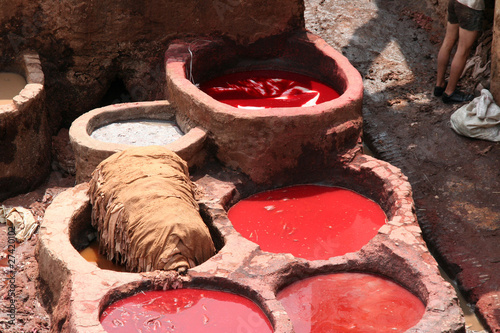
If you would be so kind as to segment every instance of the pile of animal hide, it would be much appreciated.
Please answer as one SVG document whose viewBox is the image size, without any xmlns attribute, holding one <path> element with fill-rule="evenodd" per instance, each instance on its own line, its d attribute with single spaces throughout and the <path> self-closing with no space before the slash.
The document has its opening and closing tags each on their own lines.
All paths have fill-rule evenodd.
<svg viewBox="0 0 500 333">
<path fill-rule="evenodd" d="M 113 155 L 100 163 L 93 173 L 90 182 L 89 195 L 92 206 L 92 224 L 98 230 L 100 250 L 109 259 L 124 265 L 127 270 L 139 272 L 157 270 L 184 270 L 200 264 L 215 254 L 215 249 L 209 230 L 199 214 L 199 208 L 195 198 L 195 188 L 189 177 L 187 165 L 178 155 L 160 146 L 147 146 L 128 149 Z"/>
</svg>

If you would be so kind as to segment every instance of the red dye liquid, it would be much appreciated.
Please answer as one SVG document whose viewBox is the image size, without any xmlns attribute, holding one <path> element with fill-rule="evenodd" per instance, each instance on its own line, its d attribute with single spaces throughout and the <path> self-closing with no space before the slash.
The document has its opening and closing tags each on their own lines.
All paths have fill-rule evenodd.
<svg viewBox="0 0 500 333">
<path fill-rule="evenodd" d="M 311 260 L 325 259 L 351 252 L 357 251 L 376 235 L 380 227 L 385 224 L 386 216 L 378 204 L 352 191 L 342 188 L 313 185 L 300 185 L 259 193 L 239 202 L 229 210 L 228 216 L 236 230 L 244 237 L 259 244 L 262 250 L 275 253 L 291 253 L 295 256 Z"/>
<path fill-rule="evenodd" d="M 323 275 L 310 278 L 292 284 L 278 294 L 278 298 L 285 308 L 297 333 L 340 333 L 345 332 L 372 333 L 403 332 L 417 324 L 424 314 L 425 306 L 417 297 L 404 288 L 387 279 L 368 274 L 354 273 L 338 273 L 340 274 Z"/>
<path fill-rule="evenodd" d="M 195 333 L 246 332 L 265 333 L 272 332 L 272 328 L 267 318 L 256 304 L 244 297 L 230 293 L 210 290 L 190 289 L 177 289 L 175 290 L 142 292 L 135 295 L 118 301 L 109 306 L 102 314 L 100 319 L 103 327 L 107 332 L 178 332 L 182 333 L 191 332 Z"/>
<path fill-rule="evenodd" d="M 339 97 L 338 92 L 324 84 L 307 76 L 290 72 L 274 70 L 256 70 L 258 71 L 239 72 L 225 75 L 214 79 L 202 84 L 200 89 L 218 101 L 225 103 L 238 108 L 269 108 L 300 107 L 313 106 Z"/>
</svg>

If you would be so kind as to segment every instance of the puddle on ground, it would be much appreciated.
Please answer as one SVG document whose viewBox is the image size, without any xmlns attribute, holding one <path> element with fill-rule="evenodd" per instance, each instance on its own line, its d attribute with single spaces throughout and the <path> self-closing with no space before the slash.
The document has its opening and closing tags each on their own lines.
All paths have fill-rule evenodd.
<svg viewBox="0 0 500 333">
<path fill-rule="evenodd" d="M 467 302 L 457 286 L 455 280 L 454 282 L 440 266 L 439 270 L 442 277 L 447 281 L 454 287 L 458 297 L 460 306 L 464 314 L 466 326 L 467 329 L 475 331 L 484 331 L 486 330 L 477 317 L 474 312 L 471 305 Z"/>
</svg>

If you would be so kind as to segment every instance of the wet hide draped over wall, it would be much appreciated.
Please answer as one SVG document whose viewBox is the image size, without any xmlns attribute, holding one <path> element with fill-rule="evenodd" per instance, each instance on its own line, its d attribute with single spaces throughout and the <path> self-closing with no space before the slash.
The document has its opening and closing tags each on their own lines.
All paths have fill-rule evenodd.
<svg viewBox="0 0 500 333">
<path fill-rule="evenodd" d="M 137 272 L 157 270 L 166 270 L 195 267 L 205 261 L 215 253 L 215 248 L 207 226 L 201 218 L 195 198 L 194 185 L 189 178 L 187 163 L 174 153 L 160 146 L 148 146 L 128 149 L 113 155 L 100 163 L 93 173 L 90 182 L 89 195 L 92 206 L 92 224 L 98 230 L 100 249 L 108 258 L 126 266 L 127 270 Z"/>
</svg>

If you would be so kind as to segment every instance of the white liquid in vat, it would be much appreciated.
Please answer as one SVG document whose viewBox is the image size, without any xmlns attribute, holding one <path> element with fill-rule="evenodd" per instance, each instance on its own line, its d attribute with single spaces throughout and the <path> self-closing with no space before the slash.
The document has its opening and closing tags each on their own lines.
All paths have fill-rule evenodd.
<svg viewBox="0 0 500 333">
<path fill-rule="evenodd" d="M 138 146 L 161 145 L 165 145 L 175 141 L 184 135 L 184 134 L 173 121 L 158 120 L 140 119 L 135 120 L 116 122 L 101 127 L 93 131 L 91 137 L 97 140 L 110 143 L 124 144 Z"/>
</svg>

